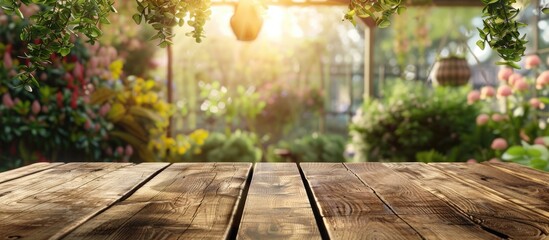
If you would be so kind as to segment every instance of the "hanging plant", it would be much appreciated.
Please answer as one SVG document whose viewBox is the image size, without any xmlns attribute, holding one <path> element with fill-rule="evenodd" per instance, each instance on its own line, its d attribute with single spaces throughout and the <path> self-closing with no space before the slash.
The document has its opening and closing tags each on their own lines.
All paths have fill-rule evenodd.
<svg viewBox="0 0 549 240">
<path fill-rule="evenodd" d="M 88 42 L 93 43 L 102 35 L 100 24 L 109 24 L 108 15 L 117 11 L 113 6 L 114 0 L 66 0 L 62 1 L 50 0 L 0 0 L 0 6 L 6 14 L 22 18 L 29 17 L 24 15 L 21 8 L 35 3 L 40 5 L 43 10 L 31 16 L 32 23 L 21 33 L 21 39 L 29 43 L 28 50 L 23 57 L 27 59 L 26 64 L 20 66 L 18 77 L 18 86 L 23 87 L 28 91 L 32 91 L 32 86 L 38 86 L 33 73 L 48 64 L 50 56 L 55 52 L 65 56 L 70 53 L 72 46 L 71 37 L 81 34 L 88 38 Z M 203 27 L 210 14 L 210 0 L 135 0 L 138 4 L 136 13 L 132 17 L 135 22 L 139 24 L 143 21 L 151 25 L 157 32 L 152 39 L 159 39 L 161 48 L 168 46 L 173 35 L 171 28 L 177 25 L 182 26 L 186 24 L 194 29 L 187 34 L 200 42 L 203 36 Z M 482 49 L 487 44 L 498 52 L 504 60 L 497 64 L 503 64 L 518 68 L 517 62 L 524 53 L 526 41 L 524 36 L 519 35 L 518 28 L 525 25 L 515 20 L 519 11 L 511 6 L 517 0 L 480 0 L 487 6 L 483 9 L 484 17 L 484 29 L 479 29 L 482 40 L 477 43 Z M 355 15 L 362 18 L 371 17 L 381 29 L 390 25 L 390 17 L 396 13 L 401 13 L 406 9 L 402 4 L 402 0 L 350 0 L 348 13 L 343 17 L 355 24 Z M 431 0 L 415 0 L 414 3 L 426 4 Z"/>
<path fill-rule="evenodd" d="M 484 28 L 482 29 L 478 28 L 481 40 L 476 43 L 482 49 L 484 49 L 487 43 L 492 49 L 496 50 L 503 61 L 497 62 L 498 65 L 505 65 L 519 69 L 520 67 L 516 62 L 520 61 L 525 52 L 527 40 L 525 34 L 520 37 L 519 28 L 527 25 L 516 20 L 519 10 L 515 8 L 511 5 L 517 1 L 515 0 L 481 0 L 486 5 L 483 10 L 483 16 Z"/>
<path fill-rule="evenodd" d="M 507 65 L 514 68 L 521 68 L 515 63 L 521 60 L 526 48 L 526 35 L 520 36 L 518 29 L 527 25 L 516 20 L 519 10 L 512 6 L 517 0 L 481 0 L 485 6 L 483 10 L 483 16 L 484 28 L 479 30 L 481 39 L 476 44 L 483 50 L 486 44 L 498 52 L 503 61 L 495 63 L 499 65 Z M 390 17 L 395 13 L 400 13 L 406 9 L 402 5 L 402 0 L 351 0 L 348 13 L 344 17 L 355 24 L 355 16 L 363 18 L 371 17 L 381 29 L 390 25 Z M 415 0 L 414 3 L 425 4 L 425 1 Z M 549 12 L 544 9 L 543 12 Z"/>
</svg>

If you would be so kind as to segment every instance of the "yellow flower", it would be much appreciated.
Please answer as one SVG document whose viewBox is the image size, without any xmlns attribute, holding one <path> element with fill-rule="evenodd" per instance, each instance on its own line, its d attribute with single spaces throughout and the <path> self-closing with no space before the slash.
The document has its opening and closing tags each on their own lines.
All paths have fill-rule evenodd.
<svg viewBox="0 0 549 240">
<path fill-rule="evenodd" d="M 120 59 L 113 62 L 109 65 L 109 69 L 111 73 L 111 79 L 119 79 L 121 74 L 122 74 L 123 65 L 124 65 L 122 60 Z"/>
<path fill-rule="evenodd" d="M 187 151 L 189 149 L 185 148 L 187 147 L 181 146 L 177 149 L 179 150 L 177 151 L 179 155 L 184 155 Z"/>
<path fill-rule="evenodd" d="M 189 137 L 192 140 L 198 145 L 203 145 L 205 141 L 209 135 L 209 132 L 203 129 L 198 129 L 191 133 Z"/>
</svg>

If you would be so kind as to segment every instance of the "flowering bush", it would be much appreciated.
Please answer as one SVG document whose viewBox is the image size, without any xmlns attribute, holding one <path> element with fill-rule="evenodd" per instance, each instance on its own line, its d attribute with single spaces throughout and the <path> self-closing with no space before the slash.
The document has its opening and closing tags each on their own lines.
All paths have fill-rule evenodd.
<svg viewBox="0 0 549 240">
<path fill-rule="evenodd" d="M 362 161 L 465 161 L 474 146 L 469 135 L 475 128 L 474 120 L 479 111 L 474 107 L 466 104 L 464 89 L 439 88 L 431 89 L 420 83 L 410 82 L 399 82 L 386 90 L 386 98 L 381 100 L 372 100 L 365 103 L 361 111 L 354 117 L 351 132 L 356 159 Z"/>
<path fill-rule="evenodd" d="M 478 115 L 476 120 L 477 132 L 491 139 L 490 145 L 483 148 L 477 156 L 479 160 L 500 159 L 517 162 L 541 169 L 549 170 L 548 161 L 549 157 L 546 153 L 546 145 L 543 139 L 549 135 L 549 131 L 547 127 L 548 117 L 545 104 L 549 104 L 549 87 L 549 70 L 544 71 L 538 56 L 533 55 L 525 58 L 525 68 L 529 70 L 529 75 L 525 76 L 505 67 L 501 69 L 498 74 L 500 85 L 496 90 L 490 86 L 485 86 L 479 91 L 475 90 L 468 94 L 468 103 L 482 105 L 482 114 Z"/>
<path fill-rule="evenodd" d="M 32 92 L 17 87 L 20 83 L 15 76 L 19 70 L 15 68 L 20 62 L 28 64 L 28 61 L 19 57 L 24 55 L 25 43 L 17 40 L 18 35 L 27 22 L 16 18 L 0 14 L 0 53 L 3 59 L 0 69 L 0 95 L 2 99 L 0 106 L 0 169 L 12 168 L 38 161 L 65 161 L 72 160 L 75 155 L 81 160 L 90 160 L 101 159 L 105 160 L 104 143 L 112 126 L 100 113 L 99 107 L 88 104 L 89 100 L 89 94 L 93 89 L 92 79 L 98 77 L 98 72 L 90 72 L 90 53 L 78 38 L 72 40 L 75 46 L 67 56 L 51 55 L 49 59 L 52 63 L 48 68 L 34 73 L 42 87 Z"/>
</svg>

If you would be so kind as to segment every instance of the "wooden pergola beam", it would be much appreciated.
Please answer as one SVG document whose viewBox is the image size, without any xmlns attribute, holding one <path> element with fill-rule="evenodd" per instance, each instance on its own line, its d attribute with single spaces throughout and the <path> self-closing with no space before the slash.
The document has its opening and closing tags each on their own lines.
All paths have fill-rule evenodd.
<svg viewBox="0 0 549 240">
<path fill-rule="evenodd" d="M 293 6 L 326 6 L 348 5 L 350 1 L 348 0 L 271 0 L 266 2 L 270 5 Z M 409 0 L 403 2 L 403 5 L 410 6 L 414 6 L 418 5 L 422 6 L 427 5 L 442 7 L 448 6 L 449 7 L 456 7 L 460 6 L 465 7 L 478 7 L 483 6 L 481 0 L 432 0 L 432 2 L 426 5 L 423 0 L 421 4 L 416 1 Z M 239 0 L 211 0 L 212 5 L 235 5 Z"/>
</svg>

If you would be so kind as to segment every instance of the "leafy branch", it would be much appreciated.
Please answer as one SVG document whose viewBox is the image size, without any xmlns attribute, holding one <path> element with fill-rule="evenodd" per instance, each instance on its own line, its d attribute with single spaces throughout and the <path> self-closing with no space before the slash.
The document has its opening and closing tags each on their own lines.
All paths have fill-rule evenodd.
<svg viewBox="0 0 549 240">
<path fill-rule="evenodd" d="M 6 14 L 19 16 L 21 18 L 26 18 L 20 10 L 21 4 L 39 4 L 42 10 L 30 17 L 31 23 L 23 31 L 20 36 L 22 40 L 28 43 L 28 50 L 22 58 L 26 59 L 26 64 L 19 66 L 19 73 L 16 77 L 19 81 L 19 86 L 24 88 L 28 91 L 32 91 L 32 87 L 39 87 L 34 75 L 37 70 L 43 70 L 46 65 L 51 63 L 50 59 L 51 55 L 56 53 L 65 56 L 69 54 L 73 46 L 71 38 L 80 35 L 84 35 L 89 43 L 94 44 L 103 33 L 100 28 L 100 24 L 109 24 L 110 22 L 107 18 L 109 14 L 117 12 L 113 5 L 115 0 L 65 0 L 61 1 L 53 0 L 0 0 L 0 6 Z M 166 0 L 162 1 L 154 0 L 136 0 L 138 5 L 137 12 L 132 18 L 139 24 L 143 19 L 159 32 L 152 39 L 160 39 L 160 46 L 165 47 L 171 43 L 172 33 L 171 28 L 176 25 L 183 26 L 188 18 L 187 24 L 194 29 L 188 35 L 194 37 L 198 43 L 204 37 L 203 27 L 210 14 L 210 0 L 190 0 L 182 1 Z"/>
<path fill-rule="evenodd" d="M 139 25 L 143 20 L 154 28 L 158 33 L 151 39 L 160 39 L 160 43 L 159 46 L 164 47 L 171 43 L 172 33 L 172 27 L 177 25 L 182 26 L 185 24 L 185 19 L 188 19 L 187 24 L 195 29 L 186 35 L 195 38 L 196 42 L 200 42 L 203 37 L 203 26 L 208 19 L 211 13 L 209 0 L 168 1 L 140 0 L 136 0 L 138 5 L 137 9 L 137 13 L 132 16 L 133 20 Z"/>
<path fill-rule="evenodd" d="M 477 41 L 477 45 L 482 49 L 484 49 L 487 43 L 492 49 L 496 50 L 503 61 L 497 62 L 498 65 L 506 65 L 517 69 L 521 67 L 516 62 L 520 61 L 525 52 L 527 40 L 526 39 L 526 35 L 520 36 L 518 28 L 526 26 L 526 24 L 516 21 L 516 18 L 519 13 L 519 9 L 516 9 L 511 5 L 517 1 L 513 0 L 481 0 L 486 5 L 483 10 L 483 18 L 484 28 L 482 29 L 478 28 L 481 40 Z"/>
<path fill-rule="evenodd" d="M 400 4 L 403 2 L 400 0 L 365 0 L 351 0 L 349 6 L 349 11 L 345 14 L 344 19 L 356 24 L 355 20 L 355 16 L 362 18 L 370 17 L 375 20 L 376 25 L 381 28 L 385 28 L 391 25 L 390 19 L 392 15 L 396 13 L 401 14 L 406 8 Z"/>
</svg>

